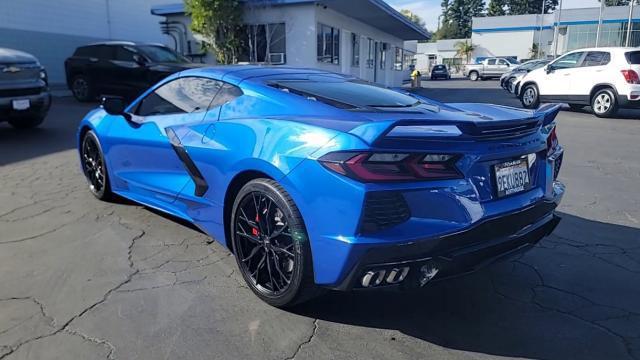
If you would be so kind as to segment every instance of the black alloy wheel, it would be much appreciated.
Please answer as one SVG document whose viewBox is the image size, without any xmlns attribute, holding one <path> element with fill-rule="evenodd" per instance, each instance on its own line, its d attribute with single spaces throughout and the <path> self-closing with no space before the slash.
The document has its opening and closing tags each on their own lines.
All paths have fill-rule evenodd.
<svg viewBox="0 0 640 360">
<path fill-rule="evenodd" d="M 71 86 L 71 90 L 73 95 L 78 101 L 83 102 L 87 102 L 95 100 L 96 95 L 95 95 L 93 87 L 88 77 L 81 75 L 77 75 L 72 79 Z"/>
<path fill-rule="evenodd" d="M 264 301 L 274 306 L 281 307 L 291 306 L 306 300 L 316 295 L 317 289 L 313 281 L 310 249 L 305 228 L 298 210 L 290 197 L 282 187 L 274 181 L 266 179 L 257 179 L 250 182 L 241 189 L 234 203 L 231 226 L 232 244 L 237 263 L 246 282 L 254 293 Z"/>
<path fill-rule="evenodd" d="M 110 185 L 109 184 L 107 171 L 101 147 L 99 142 L 93 131 L 89 131 L 84 136 L 81 147 L 81 163 L 84 174 L 88 182 L 91 193 L 97 198 L 103 200 L 107 200 L 111 195 Z"/>
</svg>

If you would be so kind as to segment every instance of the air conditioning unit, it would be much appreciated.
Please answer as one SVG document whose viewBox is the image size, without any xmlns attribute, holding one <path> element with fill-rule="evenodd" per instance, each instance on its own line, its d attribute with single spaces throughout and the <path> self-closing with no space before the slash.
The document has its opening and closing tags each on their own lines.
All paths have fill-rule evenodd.
<svg viewBox="0 0 640 360">
<path fill-rule="evenodd" d="M 269 63 L 272 64 L 276 65 L 285 64 L 285 53 L 269 53 Z"/>
</svg>

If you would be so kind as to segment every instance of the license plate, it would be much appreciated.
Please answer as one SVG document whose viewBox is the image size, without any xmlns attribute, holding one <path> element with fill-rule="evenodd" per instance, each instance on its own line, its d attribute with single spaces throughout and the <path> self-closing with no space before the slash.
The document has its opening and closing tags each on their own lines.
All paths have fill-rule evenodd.
<svg viewBox="0 0 640 360">
<path fill-rule="evenodd" d="M 499 198 L 529 190 L 531 186 L 529 174 L 529 168 L 527 159 L 524 158 L 495 165 L 494 169 L 497 189 L 497 194 Z"/>
<path fill-rule="evenodd" d="M 13 100 L 12 102 L 12 106 L 14 110 L 26 110 L 30 108 L 30 100 L 28 99 L 20 99 L 18 100 Z"/>
</svg>

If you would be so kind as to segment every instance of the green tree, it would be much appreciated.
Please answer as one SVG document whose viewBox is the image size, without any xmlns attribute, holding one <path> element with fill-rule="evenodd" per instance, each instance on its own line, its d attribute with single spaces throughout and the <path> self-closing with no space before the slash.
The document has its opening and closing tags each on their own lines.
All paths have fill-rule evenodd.
<svg viewBox="0 0 640 360">
<path fill-rule="evenodd" d="M 452 39 L 459 38 L 459 28 L 456 22 L 447 22 L 442 25 L 433 35 L 432 40 Z"/>
<path fill-rule="evenodd" d="M 607 5 L 605 6 L 625 6 L 629 5 L 630 1 L 628 0 L 606 0 L 605 4 Z M 636 3 L 638 3 L 637 0 Z"/>
<path fill-rule="evenodd" d="M 545 56 L 544 50 L 543 50 L 540 48 L 538 43 L 533 43 L 531 48 L 529 50 L 529 54 L 530 58 L 534 59 L 535 58 L 541 58 Z"/>
<path fill-rule="evenodd" d="M 211 47 L 219 63 L 228 64 L 236 62 L 241 42 L 243 11 L 241 3 L 237 0 L 184 0 L 186 13 L 192 18 L 191 29 L 194 33 L 202 35 L 206 40 L 207 47 Z"/>
<path fill-rule="evenodd" d="M 456 49 L 456 56 L 463 58 L 464 57 L 465 58 L 467 63 L 469 63 L 472 54 L 475 49 L 475 47 L 471 42 L 467 41 L 459 41 L 454 45 Z"/>
<path fill-rule="evenodd" d="M 424 29 L 427 30 L 425 25 L 425 21 L 418 15 L 409 10 L 405 9 L 401 9 L 403 10 L 400 10 L 400 13 L 412 22 L 419 27 Z"/>
<path fill-rule="evenodd" d="M 452 37 L 441 37 L 444 38 L 468 38 L 471 34 L 472 17 L 483 16 L 484 14 L 485 4 L 484 0 L 442 0 L 441 4 L 443 17 L 441 29 L 442 28 L 453 23 L 457 24 L 457 31 L 453 32 L 451 28 L 446 32 L 448 36 L 455 35 Z"/>
<path fill-rule="evenodd" d="M 542 8 L 543 1 L 544 1 L 545 13 L 549 13 L 556 9 L 558 5 L 558 0 L 511 0 L 507 0 L 508 14 L 511 15 L 538 14 L 541 12 Z"/>
<path fill-rule="evenodd" d="M 501 16 L 506 15 L 506 0 L 491 0 L 488 7 L 487 15 L 490 16 Z"/>
</svg>

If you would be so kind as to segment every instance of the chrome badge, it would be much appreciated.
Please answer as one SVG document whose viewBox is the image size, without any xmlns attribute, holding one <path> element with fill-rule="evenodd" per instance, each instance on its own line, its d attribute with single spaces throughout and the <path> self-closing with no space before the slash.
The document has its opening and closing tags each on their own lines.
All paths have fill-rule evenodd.
<svg viewBox="0 0 640 360">
<path fill-rule="evenodd" d="M 22 69 L 18 67 L 14 66 L 8 66 L 3 69 L 2 72 L 7 73 L 16 73 L 22 71 Z"/>
</svg>

